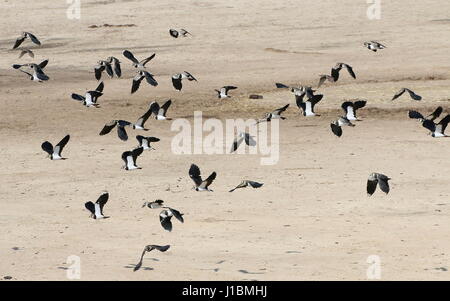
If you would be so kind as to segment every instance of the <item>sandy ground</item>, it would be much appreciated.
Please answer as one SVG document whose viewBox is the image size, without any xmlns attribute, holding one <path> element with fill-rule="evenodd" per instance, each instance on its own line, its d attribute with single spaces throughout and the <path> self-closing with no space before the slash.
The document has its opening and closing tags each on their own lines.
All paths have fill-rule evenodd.
<svg viewBox="0 0 450 301">
<path fill-rule="evenodd" d="M 367 256 L 378 255 L 381 261 L 381 280 L 449 280 L 450 243 L 449 239 L 450 188 L 449 139 L 432 139 L 417 121 L 408 120 L 406 111 L 413 108 L 427 114 L 440 104 L 449 113 L 450 83 L 447 34 L 450 24 L 450 3 L 446 1 L 382 1 L 381 20 L 368 20 L 366 1 L 251 1 L 81 1 L 81 20 L 70 20 L 66 17 L 67 1 L 0 1 L 2 16 L 0 71 L 1 118 L 0 123 L 0 228 L 0 276 L 20 280 L 67 280 L 67 256 L 75 255 L 81 258 L 81 280 L 367 280 Z M 136 146 L 135 135 L 143 133 L 128 129 L 130 140 L 122 143 L 115 134 L 99 137 L 98 132 L 107 121 L 118 118 L 135 121 L 153 100 L 163 101 L 169 98 L 174 101 L 168 115 L 193 121 L 193 111 L 202 111 L 205 117 L 227 118 L 257 118 L 266 112 L 290 103 L 285 120 L 280 123 L 280 159 L 276 165 L 260 165 L 261 155 L 174 155 L 171 150 L 171 122 L 148 121 L 149 134 L 161 138 L 154 151 L 147 152 L 137 160 L 141 170 L 127 172 L 121 169 L 121 153 Z M 321 117 L 307 118 L 300 115 L 292 95 L 287 91 L 275 89 L 274 82 L 315 85 L 319 74 L 328 72 L 337 61 L 352 64 L 357 74 L 357 81 L 344 72 L 338 83 L 325 85 L 320 91 L 326 97 L 315 107 Z M 100 99 L 101 109 L 86 108 L 70 99 L 71 92 L 81 93 L 96 86 L 92 68 L 97 61 L 112 55 L 122 59 L 123 78 L 105 78 L 105 93 Z M 134 70 L 120 52 L 127 48 L 141 58 L 155 52 L 157 57 L 147 66 L 161 85 L 155 88 L 144 84 L 136 94 L 129 94 Z M 330 133 L 329 122 L 341 114 L 340 105 L 344 99 L 365 98 L 369 104 L 358 112 L 362 121 L 354 128 L 345 128 L 341 139 Z M 159 225 L 159 210 L 141 209 L 142 202 L 164 199 L 166 204 L 185 213 L 185 224 L 174 221 L 174 230 L 169 233 Z M 48 57 L 50 61 L 45 70 L 52 80 L 35 84 L 10 66 L 14 63 L 39 62 Z M 42 48 L 32 47 L 37 57 L 18 59 L 18 52 L 11 49 L 16 37 L 24 30 L 33 32 L 42 40 Z M 191 163 L 197 163 L 205 175 L 215 170 L 218 175 L 210 193 L 194 192 L 187 172 Z M 367 176 L 374 170 L 391 176 L 391 192 L 387 196 L 379 191 L 369 198 L 365 191 Z M 72 138 L 64 151 L 66 161 L 49 161 L 40 146 L 45 139 L 55 143 L 68 133 Z M 83 202 L 94 201 L 105 189 L 111 194 L 104 213 L 111 218 L 103 220 L 91 220 Z M 187 83 L 180 94 L 172 89 L 170 76 L 185 69 L 198 77 L 198 83 Z M 145 244 L 171 244 L 169 252 L 146 254 L 142 270 L 131 271 Z M 405 96 L 391 103 L 391 96 L 401 87 L 410 87 L 424 98 L 416 103 Z M 262 188 L 227 192 L 245 178 L 265 183 Z M 228 100 L 218 100 L 213 89 L 225 85 L 239 86 Z M 361 46 L 362 42 L 373 39 L 385 43 L 389 48 L 374 54 Z M 168 28 L 185 28 L 194 34 L 190 38 L 174 39 L 168 35 Z M 89 27 L 104 24 L 136 24 L 132 27 Z M 250 92 L 264 95 L 263 100 L 248 100 Z"/>
</svg>

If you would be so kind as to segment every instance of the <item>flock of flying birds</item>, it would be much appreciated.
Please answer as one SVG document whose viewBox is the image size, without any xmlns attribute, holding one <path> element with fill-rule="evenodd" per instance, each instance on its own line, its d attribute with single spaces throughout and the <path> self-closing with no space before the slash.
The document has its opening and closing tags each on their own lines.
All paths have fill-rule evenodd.
<svg viewBox="0 0 450 301">
<path fill-rule="evenodd" d="M 153 115 L 156 120 L 172 120 L 165 115 L 173 102 L 169 99 L 161 105 L 153 100 L 146 112 L 134 122 L 123 120 L 113 120 L 105 124 L 99 135 L 106 135 L 116 128 L 118 138 L 123 141 L 128 141 L 127 127 L 136 130 L 149 131 L 145 126 L 146 121 Z M 87 107 L 100 107 L 98 100 L 102 96 L 105 85 L 101 79 L 104 72 L 111 78 L 115 77 L 120 78 L 122 75 L 121 62 L 118 58 L 111 56 L 104 60 L 99 60 L 94 67 L 94 76 L 99 83 L 95 89 L 87 91 L 83 94 L 71 93 L 71 98 L 81 103 Z M 139 61 L 132 52 L 125 49 L 122 53 L 124 57 L 131 61 L 132 65 L 136 70 L 136 75 L 132 78 L 131 94 L 137 92 L 144 78 L 150 86 L 157 86 L 158 82 L 150 72 L 146 70 L 146 66 L 156 55 L 155 53 Z M 131 150 L 122 153 L 122 159 L 125 163 L 121 168 L 128 170 L 141 169 L 136 163 L 138 157 L 146 150 L 155 150 L 150 144 L 161 141 L 156 137 L 136 135 L 139 146 Z M 142 207 L 153 209 L 161 208 L 162 210 L 159 214 L 160 223 L 164 230 L 172 231 L 172 217 L 182 223 L 184 222 L 183 214 L 176 209 L 164 206 L 164 200 L 158 200 L 151 202 L 145 202 Z M 38 64 L 33 63 L 21 64 L 13 64 L 13 68 L 27 74 L 31 80 L 38 82 L 44 82 L 51 79 L 43 72 L 49 61 L 48 59 Z M 198 165 L 192 164 L 189 169 L 188 173 L 194 184 L 195 191 L 212 191 L 209 187 L 216 177 L 216 172 L 211 173 L 207 178 L 203 180 Z M 109 198 L 109 193 L 105 192 L 94 202 L 90 201 L 85 203 L 85 208 L 90 212 L 90 216 L 94 219 L 104 219 L 110 217 L 104 215 L 103 210 Z M 70 135 L 66 135 L 55 146 L 47 140 L 41 146 L 51 160 L 65 160 L 61 153 L 70 139 Z M 40 47 L 41 43 L 36 36 L 28 32 L 24 32 L 14 43 L 13 49 L 20 49 L 19 59 L 27 54 L 34 59 L 34 52 L 27 48 L 18 48 L 27 38 Z M 183 87 L 182 80 L 197 81 L 195 77 L 186 71 L 172 75 L 172 83 L 175 90 L 181 91 Z M 243 141 L 252 146 L 256 145 L 256 141 L 246 133 L 239 133 L 234 141 L 231 152 L 235 151 Z M 141 268 L 144 254 L 153 250 L 164 252 L 168 250 L 170 245 L 161 246 L 157 245 L 146 245 L 138 263 L 134 268 L 134 272 Z M 264 184 L 253 181 L 245 180 L 229 192 L 249 186 L 255 188 L 260 188 Z M 238 88 L 233 86 L 225 86 L 216 91 L 219 98 L 229 98 L 228 91 Z M 185 37 L 192 34 L 183 29 L 179 30 L 170 29 L 169 33 L 173 38 Z"/>
<path fill-rule="evenodd" d="M 153 115 L 156 120 L 171 120 L 166 115 L 172 101 L 168 100 L 161 105 L 154 101 L 150 105 L 147 111 L 134 122 L 123 120 L 112 120 L 105 125 L 98 135 L 106 135 L 116 128 L 119 139 L 124 141 L 128 140 L 127 127 L 136 130 L 149 131 L 145 126 L 146 121 Z M 87 107 L 99 107 L 98 100 L 103 94 L 104 84 L 101 80 L 104 71 L 110 78 L 122 76 L 121 61 L 117 58 L 112 56 L 104 60 L 99 60 L 94 68 L 95 78 L 100 81 L 95 89 L 85 92 L 84 96 L 76 93 L 71 94 L 72 99 L 80 102 Z M 304 117 L 321 116 L 315 112 L 315 107 L 323 98 L 323 94 L 316 94 L 317 90 L 307 86 L 292 87 L 279 83 L 275 83 L 277 88 L 290 90 L 294 94 L 296 103 Z M 146 65 L 157 55 L 155 53 L 139 61 L 130 50 L 123 50 L 122 55 L 130 61 L 136 70 L 136 75 L 132 78 L 131 93 L 137 92 L 143 80 L 152 86 L 157 86 L 158 82 L 153 75 L 146 69 Z M 443 113 L 443 107 L 438 107 L 435 111 L 426 117 L 417 111 L 408 111 L 408 117 L 419 120 L 421 125 L 428 130 L 432 137 L 448 137 L 444 132 L 450 120 L 450 113 L 435 124 L 435 120 Z M 354 127 L 353 121 L 361 121 L 357 117 L 357 110 L 366 106 L 366 100 L 344 101 L 341 106 L 345 114 L 329 124 L 333 134 L 340 138 L 343 134 L 342 127 L 347 126 Z M 136 163 L 137 159 L 146 150 L 155 149 L 150 145 L 161 140 L 159 138 L 136 135 L 139 144 L 137 148 L 122 153 L 123 169 L 128 170 L 141 169 Z M 164 206 L 164 201 L 159 199 L 152 202 L 145 202 L 142 207 L 147 207 L 151 209 L 162 209 L 159 216 L 161 226 L 168 231 L 172 231 L 172 217 L 182 223 L 184 222 L 183 213 L 170 207 Z M 12 67 L 28 75 L 31 80 L 41 82 L 49 80 L 43 69 L 49 64 L 47 59 L 40 63 L 14 64 Z M 195 185 L 193 189 L 197 191 L 213 191 L 209 188 L 218 174 L 212 172 L 206 179 L 202 178 L 198 165 L 192 164 L 189 169 L 188 173 Z M 333 83 L 339 80 L 341 70 L 345 68 L 353 79 L 357 77 L 351 65 L 344 63 L 337 63 L 331 70 L 331 74 L 320 74 L 317 89 L 327 82 Z M 377 185 L 383 193 L 389 194 L 389 177 L 380 173 L 371 173 L 368 178 L 366 189 L 369 196 L 375 192 Z M 42 142 L 42 148 L 51 160 L 65 160 L 61 153 L 71 138 L 67 134 L 55 147 L 48 141 Z M 85 207 L 94 219 L 109 218 L 103 214 L 103 209 L 109 198 L 107 191 L 101 195 L 96 202 L 86 202 Z M 175 90 L 182 91 L 182 80 L 197 81 L 195 77 L 186 71 L 172 75 L 172 83 Z M 235 152 L 243 141 L 250 146 L 256 146 L 256 141 L 247 132 L 237 134 L 230 151 Z M 273 119 L 285 119 L 282 115 L 290 105 L 288 104 L 267 114 L 256 122 L 269 122 Z M 134 272 L 141 267 L 145 253 L 154 250 L 166 252 L 171 246 L 146 245 L 138 263 L 134 268 Z M 24 32 L 14 43 L 13 49 L 17 49 L 27 38 L 40 47 L 41 43 L 36 36 L 28 32 Z M 393 101 L 407 92 L 412 100 L 419 101 L 423 98 L 408 88 L 402 88 L 392 97 Z M 264 184 L 253 181 L 245 180 L 228 192 L 247 187 L 259 188 Z M 229 98 L 228 92 L 238 88 L 234 86 L 225 86 L 216 90 L 218 98 Z M 374 52 L 387 47 L 375 41 L 364 42 L 365 47 Z M 174 38 L 186 37 L 191 34 L 183 29 L 178 30 L 170 29 L 169 33 Z M 20 52 L 19 58 L 27 54 L 34 59 L 34 54 L 29 48 L 19 48 Z M 28 71 L 22 70 L 28 67 Z"/>
</svg>

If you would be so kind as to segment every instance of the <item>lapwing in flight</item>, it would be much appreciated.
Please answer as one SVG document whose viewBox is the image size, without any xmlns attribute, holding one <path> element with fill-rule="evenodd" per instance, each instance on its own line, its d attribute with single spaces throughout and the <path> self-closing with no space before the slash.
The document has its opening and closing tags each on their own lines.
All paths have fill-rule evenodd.
<svg viewBox="0 0 450 301">
<path fill-rule="evenodd" d="M 144 78 L 146 79 L 147 83 L 151 85 L 152 86 L 156 86 L 159 84 L 158 83 L 155 79 L 152 74 L 147 71 L 143 70 L 139 70 L 134 78 L 133 77 L 132 83 L 131 94 L 135 93 L 139 88 L 141 83 Z"/>
<path fill-rule="evenodd" d="M 160 212 L 159 216 L 161 225 L 164 229 L 170 232 L 172 231 L 172 224 L 171 219 L 173 216 L 182 223 L 184 223 L 184 221 L 183 214 L 176 210 L 168 207 L 161 207 L 166 209 Z"/>
<path fill-rule="evenodd" d="M 21 36 L 18 38 L 17 38 L 13 47 L 13 49 L 15 49 L 21 45 L 25 40 L 27 38 L 28 38 L 35 44 L 39 46 L 41 46 L 41 43 L 37 37 L 31 33 L 27 32 L 23 32 Z"/>
<path fill-rule="evenodd" d="M 184 29 L 180 29 L 179 31 L 174 29 L 169 29 L 169 31 L 170 35 L 174 38 L 182 37 L 186 37 L 188 34 L 192 35 L 192 34 Z"/>
<path fill-rule="evenodd" d="M 63 160 L 67 159 L 61 156 L 62 151 L 70 139 L 70 135 L 66 135 L 54 148 L 53 146 L 50 142 L 46 141 L 42 143 L 41 147 L 44 151 L 48 153 L 48 157 L 52 160 Z"/>
<path fill-rule="evenodd" d="M 342 131 L 342 126 L 349 126 L 354 127 L 355 125 L 351 123 L 349 119 L 345 117 L 342 116 L 335 121 L 330 124 L 331 129 L 334 134 L 339 137 L 341 137 L 343 132 Z"/>
<path fill-rule="evenodd" d="M 239 147 L 242 142 L 245 141 L 246 144 L 250 146 L 256 146 L 257 143 L 256 142 L 250 134 L 245 132 L 240 132 L 234 139 L 231 149 L 230 153 L 232 153 L 236 151 Z"/>
<path fill-rule="evenodd" d="M 306 94 L 307 98 L 312 98 L 314 95 L 315 90 L 312 89 L 312 87 L 307 86 L 291 87 L 281 83 L 275 83 L 276 87 L 280 89 L 289 89 L 296 97 L 302 97 Z"/>
<path fill-rule="evenodd" d="M 302 110 L 302 115 L 307 117 L 314 116 L 319 116 L 321 115 L 315 113 L 314 110 L 315 105 L 323 98 L 322 94 L 313 95 L 310 99 L 309 97 L 305 102 L 303 99 L 305 95 L 305 94 L 302 95 L 296 95 L 296 103 L 298 107 Z"/>
<path fill-rule="evenodd" d="M 134 55 L 128 50 L 124 50 L 123 53 L 124 56 L 132 62 L 133 67 L 137 68 L 144 69 L 146 64 L 154 58 L 156 54 L 155 53 L 148 57 L 140 61 L 138 61 Z"/>
<path fill-rule="evenodd" d="M 122 168 L 126 170 L 142 169 L 140 168 L 142 167 L 138 167 L 136 164 L 137 157 L 141 155 L 143 151 L 143 149 L 142 147 L 138 147 L 131 151 L 127 151 L 122 154 L 122 159 L 125 163 L 125 164 Z"/>
<path fill-rule="evenodd" d="M 26 74 L 30 77 L 30 80 L 40 82 L 49 80 L 49 77 L 45 74 L 43 70 L 46 66 L 48 63 L 48 59 L 47 59 L 38 64 L 31 63 L 27 64 L 15 64 L 11 66 L 15 69 L 17 69 Z M 32 71 L 33 69 L 33 73 L 26 72 L 21 69 L 23 67 L 27 67 L 31 68 Z"/>
<path fill-rule="evenodd" d="M 109 196 L 110 195 L 106 192 L 101 195 L 95 203 L 91 201 L 85 203 L 85 208 L 89 210 L 91 213 L 91 217 L 95 219 L 104 219 L 109 217 L 104 216 L 103 213 L 103 208 L 106 203 L 107 203 Z"/>
<path fill-rule="evenodd" d="M 332 69 L 331 71 L 331 75 L 334 79 L 334 81 L 338 81 L 339 77 L 339 74 L 342 68 L 346 68 L 350 76 L 354 79 L 356 79 L 356 75 L 351 66 L 345 63 L 337 63 Z"/>
<path fill-rule="evenodd" d="M 264 183 L 260 183 L 253 181 L 247 180 L 243 180 L 239 185 L 229 191 L 229 192 L 233 192 L 235 190 L 240 188 L 244 188 L 249 186 L 254 188 L 258 188 L 264 185 L 262 184 Z"/>
<path fill-rule="evenodd" d="M 419 101 L 423 98 L 422 97 L 411 90 L 407 88 L 402 88 L 393 96 L 392 101 L 398 98 L 404 94 L 405 92 L 409 92 L 408 93 L 413 100 Z"/>
<path fill-rule="evenodd" d="M 382 49 L 388 48 L 387 47 L 380 43 L 376 41 L 372 41 L 368 42 L 364 42 L 364 46 L 370 50 L 374 52 L 378 52 L 376 51 Z"/>
<path fill-rule="evenodd" d="M 169 99 L 161 106 L 155 101 L 153 101 L 150 105 L 150 111 L 155 115 L 155 119 L 158 120 L 171 120 L 171 118 L 166 117 L 166 113 L 172 102 L 171 99 Z"/>
<path fill-rule="evenodd" d="M 145 123 L 151 115 L 152 113 L 152 111 L 150 107 L 136 122 L 137 123 L 132 124 L 132 128 L 134 129 L 141 130 L 149 131 L 144 126 Z"/>
<path fill-rule="evenodd" d="M 74 93 L 71 95 L 72 99 L 79 101 L 81 101 L 84 106 L 88 107 L 92 107 L 90 106 L 98 107 L 97 101 L 99 97 L 103 95 L 104 84 L 105 83 L 101 82 L 100 83 L 95 90 L 91 90 L 86 92 L 85 96 L 84 96 Z"/>
<path fill-rule="evenodd" d="M 387 194 L 388 194 L 390 189 L 388 181 L 392 179 L 383 174 L 379 173 L 371 173 L 367 181 L 367 193 L 370 197 L 375 191 L 377 186 L 378 185 L 381 190 L 382 191 Z"/>
<path fill-rule="evenodd" d="M 128 137 L 128 136 L 125 129 L 126 126 L 130 126 L 133 125 L 129 122 L 124 120 L 112 120 L 104 126 L 99 135 L 105 135 L 109 133 L 113 128 L 117 126 L 117 133 L 119 138 L 124 141 L 127 141 Z"/>
<path fill-rule="evenodd" d="M 121 68 L 121 64 L 120 60 L 115 57 L 111 56 L 112 57 L 108 57 L 107 62 L 111 65 L 109 66 L 113 66 L 113 70 L 115 74 L 118 78 L 120 78 L 122 73 Z"/>
<path fill-rule="evenodd" d="M 435 138 L 446 137 L 450 137 L 444 133 L 447 126 L 450 121 L 450 114 L 447 114 L 438 124 L 434 123 L 434 121 L 427 119 L 422 122 L 423 127 L 427 128 L 431 133 L 431 136 Z"/>
<path fill-rule="evenodd" d="M 174 74 L 172 77 L 172 82 L 173 86 L 177 91 L 181 91 L 183 86 L 182 83 L 182 79 L 187 79 L 190 81 L 197 81 L 197 79 L 188 72 L 186 71 L 183 72 L 178 74 Z"/>
<path fill-rule="evenodd" d="M 94 66 L 94 70 L 95 78 L 98 80 L 100 80 L 102 76 L 103 71 L 107 71 L 106 72 L 111 79 L 114 75 L 114 74 L 111 63 L 107 61 L 103 60 L 99 60 L 101 61 L 98 61 L 96 66 Z"/>
<path fill-rule="evenodd" d="M 269 113 L 266 113 L 265 117 L 264 118 L 257 121 L 257 123 L 264 122 L 264 121 L 269 122 L 273 119 L 280 119 L 285 120 L 286 118 L 280 115 L 289 107 L 289 104 L 286 105 Z"/>
<path fill-rule="evenodd" d="M 159 199 L 156 200 L 151 202 L 144 202 L 144 205 L 143 203 L 142 208 L 146 207 L 146 206 L 151 209 L 153 209 L 162 208 L 163 206 L 164 201 Z"/>
<path fill-rule="evenodd" d="M 353 101 L 347 101 L 343 103 L 342 103 L 341 107 L 344 111 L 346 114 L 345 116 L 348 120 L 353 121 L 359 121 L 359 120 L 356 115 L 357 110 L 361 108 L 365 107 L 365 106 L 367 102 L 364 100 L 358 100 L 358 101 L 351 102 Z"/>
<path fill-rule="evenodd" d="M 170 247 L 170 245 L 161 246 L 157 245 L 146 245 L 141 255 L 140 260 L 136 265 L 133 270 L 134 271 L 136 271 L 140 269 L 142 265 L 144 255 L 146 254 L 144 253 L 150 252 L 153 250 L 157 250 L 161 252 L 163 252 L 167 251 Z"/>
<path fill-rule="evenodd" d="M 439 107 L 435 109 L 435 111 L 429 115 L 425 117 L 420 113 L 416 111 L 412 110 L 408 111 L 408 114 L 409 118 L 413 119 L 417 119 L 421 122 L 425 121 L 427 119 L 433 121 L 438 118 L 442 114 L 443 110 L 443 109 L 440 105 Z"/>
<path fill-rule="evenodd" d="M 206 180 L 202 180 L 201 174 L 200 170 L 198 166 L 194 164 L 192 164 L 189 170 L 189 175 L 195 184 L 194 189 L 197 191 L 213 191 L 209 189 L 209 187 L 216 177 L 216 172 L 213 172 Z"/>
<path fill-rule="evenodd" d="M 237 87 L 233 86 L 225 86 L 221 88 L 220 89 L 220 90 L 215 89 L 216 93 L 217 92 L 219 100 L 220 99 L 225 98 L 229 98 L 232 97 L 228 95 L 228 91 L 231 90 L 237 89 Z"/>
<path fill-rule="evenodd" d="M 331 82 L 337 82 L 339 78 L 341 69 L 345 67 L 352 78 L 356 79 L 356 75 L 351 66 L 345 63 L 337 63 L 331 70 L 331 77 L 330 75 L 326 75 L 324 74 L 320 75 L 318 86 L 319 87 L 327 80 Z"/>
<path fill-rule="evenodd" d="M 139 135 L 137 135 L 136 138 L 137 139 L 139 143 L 139 147 L 142 147 L 144 151 L 145 150 L 156 150 L 149 144 L 152 142 L 159 142 L 160 140 L 159 138 L 153 137 L 146 137 Z"/>
</svg>

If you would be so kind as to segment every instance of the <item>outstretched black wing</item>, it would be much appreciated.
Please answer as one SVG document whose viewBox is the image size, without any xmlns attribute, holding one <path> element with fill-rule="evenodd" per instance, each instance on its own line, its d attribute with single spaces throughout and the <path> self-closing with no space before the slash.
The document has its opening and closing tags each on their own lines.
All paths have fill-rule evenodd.
<svg viewBox="0 0 450 301">
<path fill-rule="evenodd" d="M 182 82 L 181 75 L 176 76 L 175 74 L 173 77 L 172 75 L 172 82 L 173 86 L 176 90 L 181 91 L 182 87 Z"/>
<path fill-rule="evenodd" d="M 43 144 L 42 142 L 41 148 L 50 155 L 54 154 L 53 153 L 53 146 L 50 142 L 46 141 Z"/>
<path fill-rule="evenodd" d="M 416 111 L 412 110 L 410 110 L 409 112 L 408 110 L 408 114 L 409 118 L 416 119 L 424 119 L 424 116 L 420 113 Z"/>
<path fill-rule="evenodd" d="M 112 121 L 106 124 L 105 125 L 99 134 L 99 135 L 103 135 L 107 134 L 117 125 L 117 121 L 115 120 Z"/>
<path fill-rule="evenodd" d="M 159 114 L 165 116 L 167 111 L 170 106 L 172 102 L 171 99 L 167 100 L 161 107 L 161 108 L 163 111 L 162 113 L 164 114 Z"/>
<path fill-rule="evenodd" d="M 372 195 L 375 192 L 378 181 L 377 179 L 373 180 L 369 179 L 367 182 L 367 187 L 366 187 L 368 195 Z"/>
<path fill-rule="evenodd" d="M 54 151 L 60 155 L 63 149 L 70 139 L 70 135 L 66 135 L 55 147 Z"/>
<path fill-rule="evenodd" d="M 144 71 L 144 73 L 147 83 L 148 83 L 153 86 L 157 86 L 158 84 L 158 83 L 153 76 L 153 75 L 146 71 Z"/>
<path fill-rule="evenodd" d="M 279 88 L 290 88 L 288 86 L 281 83 L 275 83 L 276 87 Z"/>
<path fill-rule="evenodd" d="M 136 163 L 137 157 L 141 155 L 143 151 L 143 147 L 139 147 L 135 149 L 132 152 L 133 161 Z"/>
<path fill-rule="evenodd" d="M 103 216 L 103 208 L 106 203 L 107 203 L 109 196 L 109 194 L 107 193 L 105 193 L 101 195 L 96 202 L 100 207 L 100 211 Z"/>
<path fill-rule="evenodd" d="M 139 62 L 130 51 L 126 50 L 124 50 L 123 53 L 123 55 L 134 63 L 137 64 L 139 64 Z"/>
<path fill-rule="evenodd" d="M 28 32 L 25 33 L 29 36 L 32 42 L 40 46 L 41 44 L 41 43 L 36 36 Z"/>
<path fill-rule="evenodd" d="M 331 123 L 330 126 L 332 131 L 336 136 L 341 137 L 342 135 L 342 128 L 340 126 L 333 123 Z"/>
<path fill-rule="evenodd" d="M 89 210 L 94 216 L 95 214 L 95 206 L 93 202 L 90 201 L 85 203 L 85 208 Z"/>
<path fill-rule="evenodd" d="M 198 166 L 194 164 L 192 164 L 189 170 L 189 174 L 190 178 L 194 181 L 194 183 L 198 186 L 202 184 L 202 180 L 200 170 Z"/>
</svg>

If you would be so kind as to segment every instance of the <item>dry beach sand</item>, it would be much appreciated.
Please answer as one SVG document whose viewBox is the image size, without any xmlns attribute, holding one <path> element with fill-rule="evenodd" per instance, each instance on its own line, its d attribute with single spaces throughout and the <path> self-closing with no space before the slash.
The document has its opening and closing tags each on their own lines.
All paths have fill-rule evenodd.
<svg viewBox="0 0 450 301">
<path fill-rule="evenodd" d="M 409 108 L 428 114 L 439 105 L 450 113 L 450 64 L 449 55 L 450 3 L 446 1 L 382 1 L 381 20 L 369 20 L 365 14 L 369 5 L 364 0 L 240 1 L 179 1 L 81 0 L 81 20 L 68 20 L 66 0 L 1 1 L 0 72 L 0 166 L 0 277 L 9 276 L 17 280 L 67 280 L 67 256 L 75 255 L 81 258 L 81 280 L 367 280 L 368 255 L 380 256 L 382 280 L 450 280 L 450 239 L 450 139 L 432 139 L 417 121 L 407 118 Z M 167 115 L 192 121 L 194 111 L 201 111 L 206 118 L 260 118 L 263 113 L 291 103 L 280 126 L 280 158 L 276 165 L 260 165 L 260 155 L 176 155 L 171 152 L 171 122 L 148 120 L 149 134 L 161 138 L 154 151 L 147 152 L 137 160 L 142 169 L 128 172 L 121 169 L 121 153 L 137 145 L 134 136 L 143 132 L 128 130 L 130 140 L 123 142 L 114 134 L 98 136 L 103 125 L 111 119 L 136 120 L 153 100 L 161 102 L 169 98 L 174 101 Z M 316 85 L 319 74 L 328 73 L 337 61 L 352 64 L 358 77 L 354 81 L 344 70 L 338 83 L 321 86 L 324 99 L 316 106 L 317 118 L 301 117 L 290 92 L 276 89 L 274 83 Z M 92 68 L 96 62 L 112 55 L 122 60 L 123 78 L 104 78 L 105 94 L 99 99 L 101 109 L 87 108 L 72 100 L 69 95 L 97 87 Z M 133 51 L 139 59 L 157 53 L 148 66 L 160 84 L 157 88 L 143 84 L 137 93 L 129 95 L 134 69 L 121 53 L 124 48 Z M 360 111 L 356 128 L 345 128 L 341 139 L 332 134 L 328 124 L 341 113 L 340 104 L 347 99 L 365 98 L 369 104 Z M 141 209 L 142 202 L 159 198 L 185 214 L 185 224 L 174 221 L 173 232 L 165 232 L 158 221 L 159 210 Z M 39 62 L 48 57 L 49 63 L 45 70 L 51 80 L 40 84 L 27 80 L 25 75 L 11 68 L 12 63 Z M 32 46 L 36 59 L 18 58 L 18 52 L 11 49 L 17 36 L 25 29 L 40 37 L 43 47 Z M 193 192 L 188 170 L 191 163 L 198 164 L 205 176 L 215 170 L 218 175 L 210 193 Z M 368 175 L 376 170 L 392 177 L 389 196 L 379 191 L 367 198 L 365 187 Z M 45 139 L 55 143 L 68 133 L 72 138 L 64 150 L 67 161 L 49 161 L 40 146 Z M 91 220 L 83 203 L 95 200 L 105 190 L 111 194 L 104 211 L 111 219 Z M 187 69 L 199 82 L 188 82 L 180 94 L 171 87 L 170 75 Z M 147 253 L 141 271 L 132 270 L 146 244 L 171 244 L 169 251 Z M 391 103 L 392 94 L 406 86 L 424 97 L 419 103 L 404 96 Z M 213 89 L 226 85 L 236 85 L 232 99 L 218 100 Z M 265 183 L 260 189 L 249 188 L 227 192 L 245 178 Z M 385 43 L 388 48 L 375 54 L 361 45 L 369 39 Z M 168 35 L 168 28 L 186 28 L 193 37 L 174 39 Z M 264 95 L 264 99 L 248 100 L 251 93 Z M 102 24 L 135 26 L 113 27 Z"/>
</svg>

